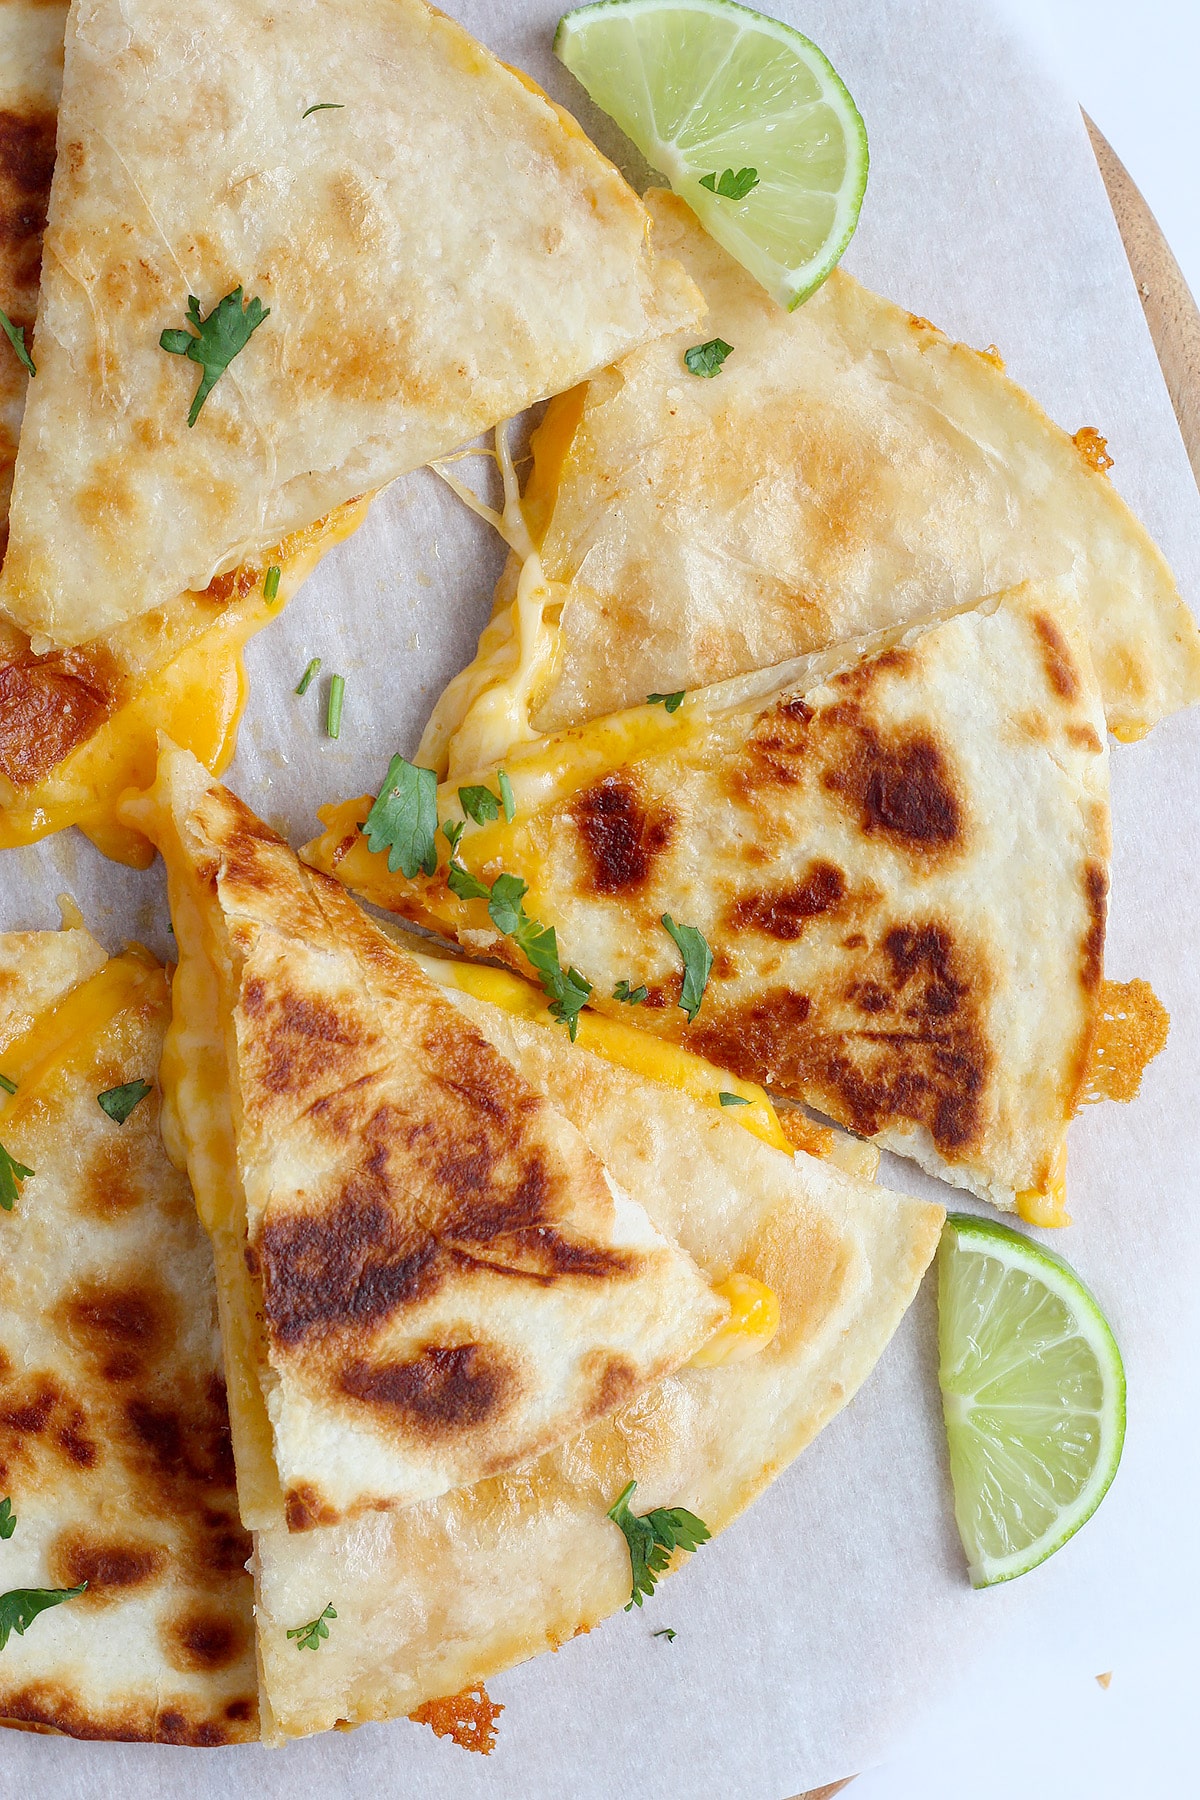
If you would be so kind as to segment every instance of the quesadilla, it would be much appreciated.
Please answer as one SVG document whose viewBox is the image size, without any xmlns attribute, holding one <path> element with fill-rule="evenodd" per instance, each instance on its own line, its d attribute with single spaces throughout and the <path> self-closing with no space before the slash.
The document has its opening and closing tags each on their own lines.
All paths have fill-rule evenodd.
<svg viewBox="0 0 1200 1800">
<path fill-rule="evenodd" d="M 1110 483 L 1105 443 L 1093 427 L 1068 437 L 1005 374 L 996 352 L 976 353 L 837 270 L 804 306 L 787 314 L 703 230 L 679 198 L 656 191 L 645 196 L 662 248 L 681 260 L 709 304 L 702 334 L 734 347 L 713 379 L 697 379 L 684 365 L 693 330 L 662 337 L 553 403 L 533 440 L 534 462 L 524 507 L 543 582 L 536 625 L 514 603 L 520 559 L 513 557 L 497 588 L 495 613 L 473 666 L 451 685 L 422 743 L 418 760 L 450 774 L 506 755 L 497 699 L 515 685 L 524 704 L 523 736 L 560 729 L 637 704 L 649 693 L 695 688 L 881 629 L 911 623 L 1024 581 L 1075 575 L 1110 729 L 1129 740 L 1200 695 L 1200 637 L 1162 556 Z"/>
<path fill-rule="evenodd" d="M 442 831 L 422 867 L 363 830 L 370 799 L 323 810 L 326 831 L 303 855 L 373 902 L 524 972 L 547 929 L 577 996 L 828 1116 L 1004 1208 L 1060 1223 L 1066 1130 L 1086 1071 L 1102 975 L 1110 844 L 1105 723 L 1082 618 L 1067 585 L 1029 586 L 922 628 L 821 654 L 544 738 L 459 786 L 437 790 Z"/>
<path fill-rule="evenodd" d="M 679 265 L 655 256 L 647 212 L 617 171 L 541 92 L 421 0 L 299 0 L 282 11 L 267 0 L 217 0 L 186 14 L 171 0 L 99 0 L 71 11 L 31 388 L 16 469 L 0 605 L 40 648 L 77 646 L 238 566 L 347 501 L 460 446 L 496 421 L 576 382 L 648 338 L 698 318 L 701 303 Z"/>
<path fill-rule="evenodd" d="M 235 572 L 72 651 L 34 656 L 28 636 L 0 618 L 0 847 L 28 843 L 76 823 L 108 854 L 144 866 L 153 853 L 143 838 L 114 823 L 113 803 L 124 787 L 152 780 L 160 727 L 218 772 L 231 757 L 247 686 L 240 654 L 247 639 L 279 613 L 321 555 L 350 534 L 365 515 L 367 501 L 356 500 Z M 66 8 L 36 0 L 0 0 L 0 307 L 29 346 L 37 303 L 42 236 L 55 158 L 56 113 L 62 70 Z M 7 541 L 9 496 L 28 378 L 15 349 L 0 341 L 0 550 Z M 277 594 L 268 601 L 262 587 L 271 566 L 281 569 Z"/>
<path fill-rule="evenodd" d="M 0 1168 L 0 1314 L 0 1611 L 7 1640 L 0 1655 L 0 1722 L 80 1736 L 216 1746 L 258 1738 L 258 1716 L 248 1539 L 238 1523 L 217 1327 L 212 1262 L 185 1179 L 168 1163 L 159 1135 L 156 1069 L 170 1008 L 166 974 L 142 951 L 109 959 L 84 930 L 0 935 Z"/>
<path fill-rule="evenodd" d="M 738 1125 L 738 1111 L 715 1108 L 569 1043 L 563 1026 L 452 988 L 447 995 L 502 1056 L 571 1121 L 662 1232 L 721 1280 L 738 1271 L 768 1287 L 779 1300 L 779 1329 L 754 1355 L 673 1373 L 566 1444 L 506 1475 L 454 1491 L 427 1505 L 297 1536 L 278 1528 L 256 1534 L 254 1559 L 264 1738 L 273 1743 L 334 1725 L 404 1715 L 589 1630 L 630 1601 L 631 1564 L 624 1537 L 606 1514 L 631 1480 L 635 1512 L 682 1504 L 716 1533 L 730 1523 L 857 1392 L 910 1303 L 940 1235 L 942 1209 L 876 1187 L 801 1152 L 791 1159 Z M 330 1606 L 337 1612 L 318 1656 L 299 1656 L 285 1634 Z M 465 968 L 464 980 L 498 972 Z"/>
<path fill-rule="evenodd" d="M 165 748 L 156 788 L 130 810 L 165 853 L 180 962 L 164 1070 L 175 1145 L 184 1150 L 202 1217 L 215 1242 L 243 1520 L 257 1528 L 283 1517 L 296 1530 L 391 1506 L 405 1506 L 502 1471 L 570 1436 L 688 1360 L 729 1316 L 729 1304 L 623 1192 L 575 1128 L 472 1028 L 415 962 L 398 951 L 333 881 L 303 869 L 289 848 L 181 750 Z"/>
</svg>

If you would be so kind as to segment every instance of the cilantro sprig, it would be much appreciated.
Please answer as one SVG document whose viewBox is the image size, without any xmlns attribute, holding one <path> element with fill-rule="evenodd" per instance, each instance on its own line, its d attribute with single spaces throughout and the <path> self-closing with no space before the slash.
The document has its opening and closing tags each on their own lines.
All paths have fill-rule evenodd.
<svg viewBox="0 0 1200 1800">
<path fill-rule="evenodd" d="M 0 327 L 8 338 L 18 358 L 31 377 L 36 375 L 36 368 L 25 344 L 24 327 L 15 326 L 5 312 L 0 308 Z"/>
<path fill-rule="evenodd" d="M 629 1548 L 632 1578 L 631 1596 L 625 1607 L 627 1612 L 653 1594 L 659 1577 L 667 1568 L 672 1554 L 677 1548 L 691 1552 L 710 1539 L 712 1533 L 703 1521 L 683 1507 L 655 1509 L 645 1515 L 634 1515 L 628 1503 L 638 1484 L 632 1479 L 606 1514 L 623 1532 Z"/>
<path fill-rule="evenodd" d="M 289 1630 L 286 1635 L 289 1640 L 295 1640 L 299 1650 L 318 1650 L 321 1642 L 329 1637 L 328 1620 L 337 1618 L 337 1613 L 331 1602 L 318 1617 L 299 1627 Z"/>
<path fill-rule="evenodd" d="M 169 353 L 185 356 L 200 366 L 203 373 L 188 415 L 188 427 L 193 427 L 210 392 L 236 355 L 245 348 L 252 334 L 271 312 L 256 297 L 243 304 L 243 288 L 241 283 L 206 316 L 201 316 L 199 299 L 189 294 L 187 315 L 193 330 L 166 329 L 160 336 L 160 347 Z"/>
<path fill-rule="evenodd" d="M 511 823 L 515 815 L 515 799 L 511 781 L 504 770 L 497 770 L 498 796 L 486 785 L 476 783 L 458 788 L 458 797 L 465 813 L 475 824 L 480 825 L 497 820 L 502 810 L 506 823 Z"/>
<path fill-rule="evenodd" d="M 555 927 L 546 927 L 526 913 L 523 902 L 529 886 L 518 876 L 502 872 L 490 886 L 456 860 L 455 853 L 461 830 L 452 836 L 452 854 L 445 874 L 450 892 L 462 900 L 487 899 L 489 916 L 498 931 L 515 943 L 539 977 L 540 985 L 550 1003 L 550 1016 L 566 1024 L 572 1042 L 576 1040 L 579 1014 L 592 992 L 591 983 L 573 967 L 563 968 L 560 961 Z M 442 828 L 451 837 L 449 828 Z"/>
<path fill-rule="evenodd" d="M 0 1652 L 4 1649 L 12 1632 L 22 1635 L 37 1616 L 44 1611 L 82 1594 L 88 1586 L 86 1581 L 76 1587 L 53 1589 L 16 1589 L 0 1595 Z"/>
<path fill-rule="evenodd" d="M 12 1503 L 11 1498 L 6 1496 L 0 1500 L 0 1540 L 7 1540 L 11 1538 L 16 1528 L 17 1519 L 12 1510 Z"/>
<path fill-rule="evenodd" d="M 413 879 L 419 871 L 431 877 L 437 868 L 437 776 L 434 770 L 411 764 L 399 754 L 391 759 L 385 781 L 362 826 L 372 854 L 388 849 L 388 870 L 394 874 L 399 870 L 407 879 Z"/>
<path fill-rule="evenodd" d="M 684 976 L 678 1005 L 686 1012 L 689 1024 L 694 1021 L 700 1009 L 713 962 L 713 953 L 701 931 L 697 927 L 677 924 L 668 913 L 661 917 L 661 924 L 675 942 L 683 958 Z"/>
<path fill-rule="evenodd" d="M 18 1196 L 18 1184 L 32 1177 L 35 1171 L 16 1160 L 4 1146 L 0 1143 L 0 1209 L 12 1211 Z"/>
<path fill-rule="evenodd" d="M 760 182 L 756 168 L 744 167 L 735 172 L 732 168 L 727 168 L 719 175 L 714 171 L 700 177 L 700 185 L 717 196 L 737 200 L 745 198 Z"/>
<path fill-rule="evenodd" d="M 107 1090 L 97 1095 L 97 1103 L 113 1122 L 120 1127 L 125 1123 L 137 1105 L 152 1092 L 152 1083 L 140 1079 Z"/>
<path fill-rule="evenodd" d="M 727 357 L 732 353 L 734 346 L 718 337 L 686 349 L 684 356 L 685 365 L 692 375 L 711 379 L 718 373 Z"/>
</svg>

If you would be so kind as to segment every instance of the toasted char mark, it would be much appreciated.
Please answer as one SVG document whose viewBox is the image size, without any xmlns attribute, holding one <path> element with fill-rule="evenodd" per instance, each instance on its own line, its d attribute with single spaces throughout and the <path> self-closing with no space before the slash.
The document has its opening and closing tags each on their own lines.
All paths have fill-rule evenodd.
<svg viewBox="0 0 1200 1800">
<path fill-rule="evenodd" d="M 152 1715 L 147 1709 L 117 1704 L 109 1708 L 84 1710 L 74 1694 L 52 1682 L 35 1682 L 15 1693 L 6 1694 L 0 1704 L 4 1723 L 47 1732 L 62 1733 L 79 1740 L 145 1743 L 161 1742 L 196 1747 L 214 1747 L 226 1744 L 253 1741 L 257 1736 L 257 1699 L 249 1696 L 224 1708 L 224 1717 L 208 1718 L 192 1709 L 182 1700 Z"/>
<path fill-rule="evenodd" d="M 522 1389 L 517 1370 L 499 1346 L 486 1343 L 471 1343 L 452 1346 L 429 1345 L 412 1361 L 380 1364 L 352 1363 L 341 1372 L 340 1391 L 361 1403 L 402 1417 L 407 1428 L 424 1438 L 448 1438 L 464 1430 L 474 1430 L 508 1412 Z"/>
<path fill-rule="evenodd" d="M 1098 989 L 1103 973 L 1107 910 L 1108 878 L 1105 870 L 1097 864 L 1090 863 L 1084 869 L 1083 884 L 1090 922 L 1082 943 L 1080 976 L 1084 989 L 1090 994 Z"/>
<path fill-rule="evenodd" d="M 406 1235 L 384 1199 L 352 1184 L 339 1201 L 318 1215 L 297 1214 L 268 1219 L 257 1246 L 268 1328 L 277 1342 L 294 1346 L 310 1335 L 348 1324 L 371 1328 L 400 1308 L 431 1297 L 445 1278 L 434 1237 L 415 1228 Z"/>
<path fill-rule="evenodd" d="M 75 1468 L 91 1468 L 101 1460 L 102 1452 L 89 1431 L 86 1411 L 69 1396 L 55 1379 L 49 1375 L 33 1373 L 24 1389 L 3 1397 L 0 1406 L 0 1468 L 7 1470 L 14 1462 L 26 1465 L 38 1463 L 46 1453 L 59 1455 Z"/>
<path fill-rule="evenodd" d="M 40 272 L 42 234 L 44 230 L 55 159 L 57 120 L 53 112 L 32 110 L 23 114 L 0 109 L 0 277 L 4 290 L 3 303 L 14 323 L 25 328 L 28 345 Z"/>
<path fill-rule="evenodd" d="M 1046 615 L 1038 614 L 1033 617 L 1034 630 L 1038 638 L 1047 679 L 1055 694 L 1064 701 L 1074 701 L 1078 696 L 1080 688 L 1079 677 L 1065 639 L 1055 622 Z"/>
<path fill-rule="evenodd" d="M 148 1360 L 157 1357 L 172 1338 L 175 1308 L 171 1296 L 160 1286 L 146 1279 L 117 1287 L 84 1282 L 60 1302 L 54 1314 L 68 1340 L 88 1362 L 94 1364 L 105 1379 L 116 1382 L 132 1380 L 141 1374 Z"/>
<path fill-rule="evenodd" d="M 886 743 L 854 706 L 839 705 L 820 715 L 822 726 L 849 727 L 845 734 L 836 730 L 834 739 L 842 739 L 822 770 L 822 785 L 856 810 L 861 828 L 868 836 L 880 832 L 904 849 L 919 853 L 943 853 L 961 845 L 964 836 L 961 810 L 943 753 L 929 732 L 915 732 Z"/>
<path fill-rule="evenodd" d="M 860 698 L 868 692 L 881 674 L 905 674 L 912 666 L 913 660 L 911 652 L 895 647 L 866 659 L 839 673 L 833 677 L 833 685 Z"/>
<path fill-rule="evenodd" d="M 244 1622 L 234 1614 L 194 1606 L 160 1630 L 160 1639 L 169 1664 L 181 1672 L 211 1673 L 229 1666 L 240 1659 L 246 1648 L 247 1634 Z"/>
<path fill-rule="evenodd" d="M 94 1152 L 80 1190 L 79 1210 L 92 1218 L 109 1219 L 129 1212 L 145 1204 L 143 1149 L 137 1137 L 127 1134 L 133 1123 L 131 1118 L 130 1127 L 124 1129 L 122 1135 L 104 1138 Z"/>
<path fill-rule="evenodd" d="M 184 1504 L 179 1489 L 186 1490 L 186 1505 L 190 1511 L 199 1501 L 198 1489 L 232 1492 L 235 1480 L 224 1385 L 218 1377 L 212 1375 L 202 1386 L 178 1383 L 131 1397 L 122 1408 L 123 1427 L 122 1452 L 151 1488 L 176 1508 Z"/>
<path fill-rule="evenodd" d="M 809 920 L 836 909 L 846 897 L 846 883 L 843 871 L 826 861 L 814 861 L 809 867 L 801 881 L 792 887 L 764 891 L 739 897 L 728 911 L 728 927 L 735 932 L 753 930 L 784 941 L 794 941 L 801 936 Z"/>
<path fill-rule="evenodd" d="M 1108 453 L 1107 440 L 1094 426 L 1084 426 L 1075 433 L 1072 441 L 1086 465 L 1099 473 L 1106 473 L 1114 464 L 1114 460 Z"/>
<path fill-rule="evenodd" d="M 591 868 L 590 891 L 600 895 L 624 894 L 645 886 L 656 858 L 669 846 L 675 822 L 674 814 L 662 806 L 651 811 L 644 806 L 634 781 L 625 773 L 610 774 L 572 800 L 569 814 L 588 851 Z"/>
<path fill-rule="evenodd" d="M 594 1397 L 588 1410 L 592 1416 L 601 1417 L 611 1412 L 630 1398 L 636 1390 L 639 1372 L 624 1358 L 616 1354 L 602 1353 L 602 1365 L 595 1387 Z"/>
<path fill-rule="evenodd" d="M 375 1039 L 356 1026 L 354 1020 L 344 1021 L 329 1003 L 289 991 L 270 991 L 260 979 L 246 981 L 241 998 L 243 1009 L 250 1018 L 262 1024 L 261 1043 L 255 1048 L 256 1076 L 274 1095 L 302 1095 L 323 1079 L 333 1077 Z"/>
<path fill-rule="evenodd" d="M 289 1490 L 285 1498 L 285 1516 L 289 1531 L 297 1532 L 337 1522 L 339 1516 L 334 1508 L 320 1496 L 319 1492 L 309 1484 L 303 1484 L 299 1487 Z"/>
<path fill-rule="evenodd" d="M 789 1077 L 813 1006 L 808 994 L 779 989 L 705 1020 L 703 1012 L 686 1036 L 689 1045 L 716 1065 L 753 1080 L 777 1085 L 787 1094 Z"/>
<path fill-rule="evenodd" d="M 813 718 L 813 708 L 802 697 L 795 696 L 779 701 L 759 717 L 745 747 L 745 767 L 736 769 L 734 787 L 741 798 L 750 799 L 762 788 L 795 786 L 800 778 L 800 766 L 806 754 L 808 743 L 808 729 Z"/>
<path fill-rule="evenodd" d="M 486 1755 L 491 1753 L 496 1739 L 496 1722 L 504 1707 L 491 1701 L 484 1686 L 480 1683 L 457 1694 L 424 1703 L 408 1716 L 412 1722 L 429 1725 L 437 1737 L 450 1737 L 459 1747 Z"/>
<path fill-rule="evenodd" d="M 87 1583 L 87 1593 L 79 1598 L 89 1606 L 103 1605 L 122 1598 L 126 1591 L 155 1581 L 167 1564 L 167 1553 L 162 1547 L 144 1542 L 92 1539 L 76 1528 L 60 1533 L 49 1549 L 52 1584 L 67 1587 Z"/>
<path fill-rule="evenodd" d="M 16 786 L 27 787 L 37 783 L 99 729 L 126 699 L 130 687 L 126 676 L 102 642 L 36 659 L 28 649 L 0 668 L 0 773 Z"/>
</svg>

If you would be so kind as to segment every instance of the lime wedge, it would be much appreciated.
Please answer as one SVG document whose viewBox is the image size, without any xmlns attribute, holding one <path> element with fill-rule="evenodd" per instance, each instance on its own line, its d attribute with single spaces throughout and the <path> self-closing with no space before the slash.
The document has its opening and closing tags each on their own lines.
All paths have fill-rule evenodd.
<svg viewBox="0 0 1200 1800">
<path fill-rule="evenodd" d="M 868 174 L 866 129 L 848 91 L 823 53 L 797 30 L 729 0 L 602 0 L 564 15 L 553 48 L 599 107 L 613 119 L 694 210 L 705 227 L 780 303 L 791 309 L 812 294 L 842 256 L 857 223 Z"/>
<path fill-rule="evenodd" d="M 1096 1510 L 1119 1465 L 1125 1430 L 1125 1377 L 1118 1345 L 1095 1299 L 1063 1259 L 1017 1232 L 969 1214 L 948 1215 L 938 1254 L 940 1379 L 958 1527 L 975 1587 L 986 1587 L 1026 1573 L 1058 1550 Z"/>
</svg>

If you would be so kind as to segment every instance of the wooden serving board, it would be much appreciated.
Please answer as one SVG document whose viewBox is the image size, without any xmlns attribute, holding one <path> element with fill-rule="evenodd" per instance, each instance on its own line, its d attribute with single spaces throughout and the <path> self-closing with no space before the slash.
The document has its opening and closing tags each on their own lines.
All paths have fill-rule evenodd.
<svg viewBox="0 0 1200 1800">
<path fill-rule="evenodd" d="M 1085 112 L 1083 116 L 1127 255 L 1196 481 L 1200 488 L 1200 310 L 1165 237 L 1143 195 L 1100 130 Z M 833 1800 L 855 1777 L 849 1777 L 796 1796 L 792 1800 Z"/>
</svg>

